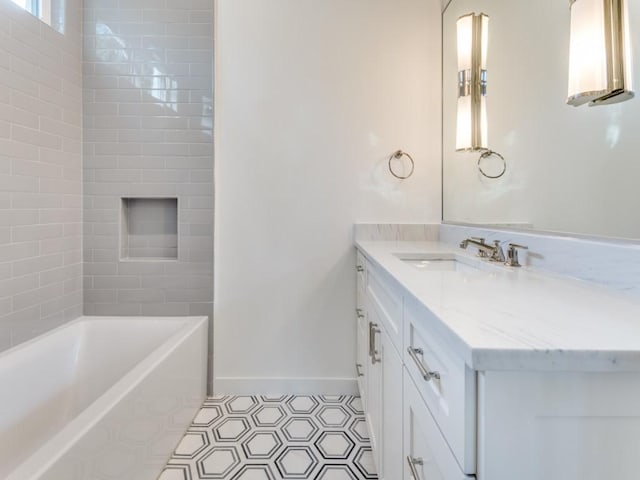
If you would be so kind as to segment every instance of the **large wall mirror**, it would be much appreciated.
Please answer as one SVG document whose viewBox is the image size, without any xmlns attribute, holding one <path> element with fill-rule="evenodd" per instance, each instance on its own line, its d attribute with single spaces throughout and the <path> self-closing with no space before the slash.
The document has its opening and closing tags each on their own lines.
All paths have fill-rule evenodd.
<svg viewBox="0 0 640 480">
<path fill-rule="evenodd" d="M 567 105 L 569 66 L 570 12 L 568 0 L 452 0 L 443 13 L 443 220 L 447 222 L 521 228 L 545 231 L 636 240 L 640 240 L 640 94 L 628 101 L 611 105 L 574 107 Z M 487 147 L 505 157 L 507 170 L 502 177 L 493 179 L 483 176 L 478 169 L 479 152 L 456 152 L 456 133 L 458 86 L 457 19 L 472 12 L 488 14 L 486 109 Z M 640 2 L 628 1 L 628 8 L 632 50 L 632 73 L 636 88 L 640 86 Z M 501 160 L 497 155 L 483 159 L 482 166 L 489 177 L 502 171 Z"/>
</svg>

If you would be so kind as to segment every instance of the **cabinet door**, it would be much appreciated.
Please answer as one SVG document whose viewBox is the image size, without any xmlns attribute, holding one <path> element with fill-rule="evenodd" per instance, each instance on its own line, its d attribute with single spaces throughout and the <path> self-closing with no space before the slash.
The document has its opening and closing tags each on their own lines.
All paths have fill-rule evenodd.
<svg viewBox="0 0 640 480">
<path fill-rule="evenodd" d="M 404 462 L 404 474 L 401 478 L 405 480 L 471 480 L 476 477 L 469 477 L 464 474 L 444 439 L 429 410 L 423 401 L 413 381 L 405 371 L 404 376 L 404 428 L 403 456 Z M 415 471 L 414 476 L 410 463 Z"/>
<path fill-rule="evenodd" d="M 368 314 L 371 337 L 371 350 L 373 354 L 370 359 L 367 375 L 368 379 L 367 416 L 370 430 L 374 460 L 378 474 L 379 480 L 396 480 L 402 477 L 402 361 L 393 344 L 389 335 L 380 322 L 378 314 L 373 310 L 369 310 Z"/>
<path fill-rule="evenodd" d="M 373 311 L 368 311 L 367 320 L 367 328 L 369 343 L 367 362 L 366 382 L 367 384 L 366 415 L 370 436 L 373 456 L 377 471 L 379 472 L 381 468 L 380 454 L 382 446 L 382 367 L 379 346 L 380 323 L 375 321 L 376 316 Z"/>
<path fill-rule="evenodd" d="M 381 381 L 382 397 L 381 420 L 381 439 L 379 443 L 381 450 L 380 454 L 381 458 L 379 470 L 379 480 L 394 480 L 401 479 L 403 474 L 402 451 L 403 432 L 402 432 L 403 368 L 401 358 L 394 347 L 391 339 L 383 326 L 380 335 L 380 356 L 382 361 L 380 372 L 382 376 Z"/>
<path fill-rule="evenodd" d="M 360 308 L 357 312 L 357 333 L 356 370 L 358 377 L 358 386 L 362 404 L 364 411 L 367 412 L 367 383 L 369 362 L 368 349 L 368 322 L 366 316 L 366 311 Z"/>
<path fill-rule="evenodd" d="M 635 480 L 639 479 L 640 440 L 640 374 L 636 372 L 491 371 L 479 374 L 478 404 L 479 438 L 478 478 L 492 480 L 512 480 L 516 468 L 518 480 Z"/>
</svg>

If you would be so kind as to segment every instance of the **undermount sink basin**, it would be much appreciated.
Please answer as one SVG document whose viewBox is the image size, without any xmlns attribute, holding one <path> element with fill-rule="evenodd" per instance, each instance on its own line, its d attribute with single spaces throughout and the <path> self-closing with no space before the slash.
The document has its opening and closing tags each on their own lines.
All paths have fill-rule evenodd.
<svg viewBox="0 0 640 480">
<path fill-rule="evenodd" d="M 466 273 L 477 272 L 488 269 L 492 269 L 493 266 L 482 263 L 473 259 L 459 258 L 451 254 L 442 254 L 396 253 L 395 255 L 398 259 L 417 270 L 426 272 L 441 271 L 452 271 Z"/>
</svg>

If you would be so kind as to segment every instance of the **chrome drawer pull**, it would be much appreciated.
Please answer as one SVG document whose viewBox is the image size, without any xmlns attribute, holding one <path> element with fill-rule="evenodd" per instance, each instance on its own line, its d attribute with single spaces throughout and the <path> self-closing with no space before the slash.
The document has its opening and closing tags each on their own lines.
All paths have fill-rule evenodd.
<svg viewBox="0 0 640 480">
<path fill-rule="evenodd" d="M 364 267 L 360 265 L 359 264 L 356 268 L 357 272 L 364 272 Z"/>
<path fill-rule="evenodd" d="M 359 308 L 356 309 L 357 317 L 360 318 L 364 318 L 364 314 L 363 309 Z"/>
<path fill-rule="evenodd" d="M 429 371 L 423 364 L 418 357 L 418 355 L 423 355 L 423 349 L 419 348 L 408 347 L 407 351 L 416 364 L 419 370 L 425 381 L 429 381 L 433 378 L 440 380 L 440 373 L 436 371 Z"/>
<path fill-rule="evenodd" d="M 373 330 L 374 326 L 373 322 L 369 322 L 369 356 L 373 358 L 374 346 L 374 337 Z"/>
<path fill-rule="evenodd" d="M 375 356 L 379 353 L 375 347 L 375 339 L 376 333 L 380 333 L 380 331 L 377 327 L 379 326 L 373 322 L 369 322 L 369 355 L 371 358 L 371 363 L 374 364 L 382 360 L 378 357 Z"/>
<path fill-rule="evenodd" d="M 423 465 L 424 463 L 422 459 L 423 458 L 415 458 L 415 459 L 410 456 L 406 457 L 408 463 L 411 475 L 412 476 L 414 480 L 420 480 L 415 466 L 418 465 Z"/>
<path fill-rule="evenodd" d="M 365 374 L 361 373 L 360 369 L 363 365 L 358 363 L 356 364 L 357 376 L 360 377 L 364 377 L 364 375 Z"/>
</svg>

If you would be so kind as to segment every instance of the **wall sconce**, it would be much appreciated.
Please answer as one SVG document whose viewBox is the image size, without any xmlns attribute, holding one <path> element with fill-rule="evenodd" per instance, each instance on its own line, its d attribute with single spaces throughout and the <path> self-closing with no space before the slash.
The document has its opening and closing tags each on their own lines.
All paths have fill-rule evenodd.
<svg viewBox="0 0 640 480">
<path fill-rule="evenodd" d="M 486 109 L 487 75 L 486 65 L 488 41 L 488 25 L 489 17 L 484 14 L 473 13 L 460 17 L 457 21 L 458 86 L 456 151 L 479 151 L 487 149 L 487 114 Z"/>
<path fill-rule="evenodd" d="M 568 104 L 578 106 L 588 103 L 593 106 L 622 102 L 633 98 L 631 71 L 631 50 L 629 34 L 627 9 L 625 0 L 570 0 L 571 17 Z"/>
</svg>

